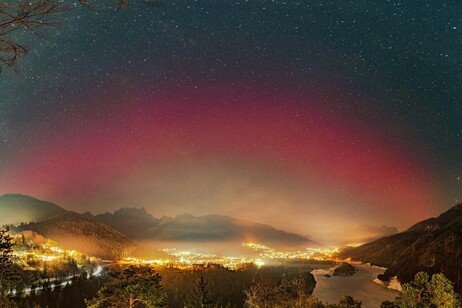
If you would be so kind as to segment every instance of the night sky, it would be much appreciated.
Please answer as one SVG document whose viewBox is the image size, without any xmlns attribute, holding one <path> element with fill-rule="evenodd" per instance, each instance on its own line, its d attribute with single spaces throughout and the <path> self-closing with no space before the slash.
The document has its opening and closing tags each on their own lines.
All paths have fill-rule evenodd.
<svg viewBox="0 0 462 308">
<path fill-rule="evenodd" d="M 18 64 L 19 74 L 5 68 L 0 75 L 0 193 L 22 193 L 57 203 L 72 211 L 98 213 L 127 206 L 144 207 L 156 217 L 188 212 L 197 215 L 216 213 L 252 220 L 317 238 L 330 237 L 337 239 L 358 229 L 361 224 L 394 226 L 403 229 L 420 220 L 435 215 L 462 201 L 462 1 L 390 1 L 381 0 L 345 1 L 164 1 L 160 9 L 137 5 L 115 12 L 95 12 L 79 7 L 63 15 L 64 29 L 47 31 L 48 40 L 21 33 L 19 38 L 28 44 L 31 50 Z"/>
</svg>

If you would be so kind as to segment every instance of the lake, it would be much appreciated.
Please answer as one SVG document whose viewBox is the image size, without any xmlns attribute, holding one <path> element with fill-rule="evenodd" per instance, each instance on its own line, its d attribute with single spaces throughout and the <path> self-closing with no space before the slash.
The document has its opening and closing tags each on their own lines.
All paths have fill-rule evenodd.
<svg viewBox="0 0 462 308">
<path fill-rule="evenodd" d="M 383 268 L 372 267 L 364 264 L 353 264 L 358 270 L 353 276 L 333 276 L 329 278 L 324 276 L 326 274 L 332 275 L 334 268 L 330 269 L 321 269 L 312 271 L 313 276 L 314 275 L 317 282 L 313 295 L 317 297 L 324 302 L 332 303 L 337 302 L 344 295 L 350 295 L 363 303 L 362 307 L 369 308 L 380 307 L 381 302 L 388 300 L 392 300 L 399 295 L 399 292 L 373 282 L 377 275 L 384 272 Z"/>
</svg>

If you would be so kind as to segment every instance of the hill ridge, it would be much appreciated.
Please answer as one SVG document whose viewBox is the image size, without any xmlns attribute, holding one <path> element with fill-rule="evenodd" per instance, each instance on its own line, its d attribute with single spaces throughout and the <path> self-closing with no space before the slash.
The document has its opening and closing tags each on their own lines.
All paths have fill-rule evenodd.
<svg viewBox="0 0 462 308">
<path fill-rule="evenodd" d="M 389 268 L 384 273 L 388 277 L 398 276 L 399 280 L 403 282 L 411 281 L 417 272 L 424 271 L 430 274 L 441 272 L 455 284 L 455 289 L 461 292 L 462 288 L 462 245 L 462 204 L 457 204 L 438 216 L 421 221 L 404 231 L 357 247 L 343 250 L 339 255 L 342 259 L 349 257 L 353 259 Z"/>
</svg>

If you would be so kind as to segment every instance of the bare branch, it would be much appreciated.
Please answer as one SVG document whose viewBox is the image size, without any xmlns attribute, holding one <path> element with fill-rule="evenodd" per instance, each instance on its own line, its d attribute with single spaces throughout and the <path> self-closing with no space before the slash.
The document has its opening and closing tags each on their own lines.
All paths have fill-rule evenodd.
<svg viewBox="0 0 462 308">
<path fill-rule="evenodd" d="M 0 66 L 13 68 L 13 70 L 17 71 L 15 64 L 20 57 L 27 53 L 27 47 L 13 38 L 13 34 L 20 30 L 31 32 L 41 38 L 45 38 L 40 32 L 41 28 L 57 27 L 61 24 L 54 18 L 68 9 L 68 7 L 58 0 L 37 0 L 25 1 L 21 0 L 19 1 L 7 1 L 0 3 Z"/>
<path fill-rule="evenodd" d="M 19 31 L 23 31 L 31 33 L 42 39 L 47 39 L 41 30 L 47 28 L 57 28 L 63 25 L 59 17 L 73 6 L 79 4 L 93 10 L 106 10 L 111 9 L 117 11 L 126 8 L 131 4 L 136 2 L 153 7 L 160 7 L 160 2 L 153 0 L 7 0 L 0 3 L 0 72 L 2 67 L 9 67 L 17 72 L 16 63 L 19 58 L 27 53 L 28 48 L 19 41 L 13 35 Z"/>
</svg>

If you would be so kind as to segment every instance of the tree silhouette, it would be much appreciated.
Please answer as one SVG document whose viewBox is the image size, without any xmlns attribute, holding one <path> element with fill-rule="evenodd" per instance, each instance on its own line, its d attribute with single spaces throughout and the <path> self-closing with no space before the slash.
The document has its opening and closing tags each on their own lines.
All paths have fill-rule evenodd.
<svg viewBox="0 0 462 308">
<path fill-rule="evenodd" d="M 272 307 L 278 300 L 278 285 L 275 280 L 268 277 L 263 277 L 258 280 L 254 280 L 250 286 L 249 290 L 244 291 L 246 297 L 246 301 L 245 303 L 247 307 L 255 308 L 264 307 Z"/>
<path fill-rule="evenodd" d="M 307 275 L 301 273 L 294 279 L 290 280 L 283 276 L 280 282 L 277 282 L 268 276 L 264 276 L 258 280 L 254 280 L 249 290 L 244 291 L 246 298 L 245 303 L 246 307 L 262 308 L 267 307 L 292 307 L 303 308 L 307 307 L 314 308 L 322 308 L 327 307 L 315 297 L 311 295 L 312 289 L 308 284 L 312 283 L 307 279 Z"/>
<path fill-rule="evenodd" d="M 7 227 L 0 230 L 0 277 L 1 285 L 4 286 L 7 281 L 12 269 L 13 264 L 12 259 L 13 250 L 12 248 L 14 245 L 12 241 L 12 237 L 9 234 L 9 228 Z"/>
<path fill-rule="evenodd" d="M 153 7 L 159 7 L 160 3 L 156 0 L 8 0 L 0 2 L 0 70 L 5 66 L 17 71 L 16 63 L 19 58 L 28 52 L 29 48 L 16 37 L 19 32 L 27 32 L 32 33 L 40 38 L 45 39 L 42 29 L 47 28 L 62 28 L 64 24 L 60 17 L 64 13 L 77 5 L 81 5 L 93 10 L 107 10 L 112 9 L 117 11 L 127 7 L 133 3 L 141 3 Z"/>
<path fill-rule="evenodd" d="M 245 306 L 251 308 L 287 307 L 296 308 L 360 308 L 362 303 L 350 296 L 343 296 L 338 303 L 331 304 L 322 302 L 311 294 L 313 290 L 313 283 L 310 276 L 305 273 L 301 273 L 291 281 L 284 275 L 281 280 L 277 281 L 268 276 L 253 281 L 249 290 L 244 291 L 246 297 Z"/>
<path fill-rule="evenodd" d="M 207 287 L 207 283 L 202 275 L 196 283 L 191 291 L 187 297 L 187 301 L 185 305 L 186 307 L 197 308 L 212 307 L 216 302 L 216 297 L 210 295 L 209 291 Z"/>
<path fill-rule="evenodd" d="M 403 285 L 403 289 L 401 293 L 393 302 L 387 301 L 382 303 L 381 307 L 393 308 L 410 307 L 408 308 L 427 307 L 448 308 L 457 307 L 461 307 L 462 303 L 454 291 L 452 282 L 447 279 L 442 273 L 434 274 L 430 279 L 428 274 L 424 272 L 418 272 L 412 282 Z"/>
<path fill-rule="evenodd" d="M 162 278 L 153 268 L 144 266 L 129 266 L 128 268 L 116 270 L 109 273 L 109 279 L 97 293 L 96 297 L 87 303 L 88 307 L 92 308 L 107 307 L 134 308 L 139 302 L 146 307 L 162 307 L 167 304 L 166 295 L 160 283 Z"/>
<path fill-rule="evenodd" d="M 15 304 L 8 298 L 7 293 L 9 291 L 16 285 L 19 279 L 19 276 L 16 272 L 13 266 L 12 258 L 13 250 L 12 248 L 14 245 L 12 241 L 12 237 L 9 235 L 9 231 L 8 227 L 0 229 L 0 307 L 15 307 Z"/>
</svg>

